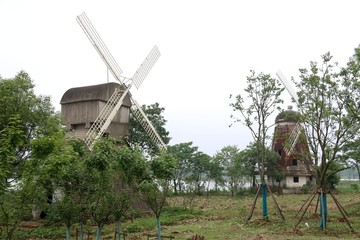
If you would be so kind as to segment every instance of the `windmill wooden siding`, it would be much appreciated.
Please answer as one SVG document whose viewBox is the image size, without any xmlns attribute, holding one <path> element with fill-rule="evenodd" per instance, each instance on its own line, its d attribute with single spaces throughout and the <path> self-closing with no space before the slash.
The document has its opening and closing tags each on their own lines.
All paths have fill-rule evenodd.
<svg viewBox="0 0 360 240">
<path fill-rule="evenodd" d="M 315 183 L 316 179 L 313 170 L 313 162 L 309 155 L 309 150 L 305 134 L 301 134 L 298 139 L 291 154 L 287 156 L 284 150 L 284 144 L 297 123 L 298 113 L 289 108 L 289 109 L 279 114 L 275 120 L 275 127 L 272 145 L 272 150 L 279 154 L 278 163 L 278 169 L 285 177 L 280 181 L 268 173 L 268 181 L 270 185 L 277 186 L 284 186 L 292 188 L 298 188 L 310 181 Z"/>
<path fill-rule="evenodd" d="M 62 97 L 61 102 L 61 113 L 66 126 L 66 131 L 76 137 L 83 138 L 109 99 L 114 92 L 116 88 L 121 88 L 120 84 L 114 82 L 102 84 L 82 87 L 72 88 L 66 91 Z M 118 139 L 122 136 L 128 135 L 130 109 L 131 105 L 130 97 L 126 96 L 121 107 L 108 128 L 106 132 L 116 139 Z"/>
</svg>

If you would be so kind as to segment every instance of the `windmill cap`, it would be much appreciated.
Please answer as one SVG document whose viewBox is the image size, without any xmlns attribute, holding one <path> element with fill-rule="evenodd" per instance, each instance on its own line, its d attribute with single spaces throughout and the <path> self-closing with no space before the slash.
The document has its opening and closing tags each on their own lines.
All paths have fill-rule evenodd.
<svg viewBox="0 0 360 240">
<path fill-rule="evenodd" d="M 287 109 L 288 110 L 284 110 L 280 113 L 279 113 L 275 119 L 275 123 L 284 122 L 296 122 L 298 121 L 300 116 L 299 113 L 299 112 L 293 110 L 293 108 L 290 104 Z"/>
</svg>

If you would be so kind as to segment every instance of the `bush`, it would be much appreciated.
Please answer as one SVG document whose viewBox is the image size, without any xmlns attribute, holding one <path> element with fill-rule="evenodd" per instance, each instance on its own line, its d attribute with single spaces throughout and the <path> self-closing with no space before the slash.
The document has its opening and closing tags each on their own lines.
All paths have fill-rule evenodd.
<svg viewBox="0 0 360 240">
<path fill-rule="evenodd" d="M 301 191 L 305 194 L 309 193 L 313 188 L 314 185 L 313 184 L 311 181 L 307 181 L 306 184 L 305 184 L 301 187 Z"/>
<path fill-rule="evenodd" d="M 131 224 L 133 225 L 126 226 L 124 230 L 125 232 L 129 233 L 133 233 L 140 232 L 144 230 L 143 226 L 135 225 L 137 224 Z"/>
<path fill-rule="evenodd" d="M 350 188 L 356 192 L 358 192 L 359 188 L 358 184 L 354 183 L 351 183 L 350 186 Z"/>
</svg>

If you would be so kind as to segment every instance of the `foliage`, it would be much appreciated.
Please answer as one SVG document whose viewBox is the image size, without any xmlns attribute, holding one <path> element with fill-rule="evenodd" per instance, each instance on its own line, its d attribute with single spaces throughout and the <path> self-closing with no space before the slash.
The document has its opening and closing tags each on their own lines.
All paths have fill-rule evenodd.
<svg viewBox="0 0 360 240">
<path fill-rule="evenodd" d="M 240 151 L 237 146 L 226 146 L 216 153 L 213 159 L 213 161 L 218 163 L 221 167 L 224 178 L 223 182 L 228 184 L 228 187 L 231 193 L 232 198 L 233 197 L 238 188 L 241 187 L 242 183 L 244 179 L 244 173 L 245 169 L 242 168 Z"/>
<path fill-rule="evenodd" d="M 296 84 L 300 92 L 298 92 L 300 108 L 302 112 L 301 120 L 305 125 L 309 143 L 310 150 L 316 166 L 320 165 L 317 170 L 317 182 L 320 188 L 324 188 L 328 185 L 331 177 L 343 168 L 336 168 L 334 164 L 339 163 L 343 161 L 342 154 L 345 146 L 349 144 L 359 132 L 360 126 L 358 116 L 348 109 L 358 108 L 356 100 L 359 98 L 359 92 L 357 87 L 359 83 L 358 73 L 354 70 L 359 62 L 353 62 L 351 59 L 346 68 L 341 68 L 340 73 L 336 72 L 337 63 L 333 63 L 331 54 L 328 52 L 321 56 L 323 63 L 310 62 L 310 69 L 300 69 L 300 82 Z M 353 59 L 358 57 L 358 50 L 356 50 Z"/>
<path fill-rule="evenodd" d="M 4 226 L 5 231 L 1 233 L 1 238 L 6 239 L 12 239 L 15 232 L 23 218 L 31 215 L 31 211 L 35 203 L 42 203 L 46 202 L 46 193 L 40 182 L 42 177 L 33 173 L 38 173 L 39 167 L 35 162 L 36 154 L 33 150 L 33 145 L 37 142 L 43 142 L 42 146 L 44 146 L 41 152 L 45 155 L 54 148 L 52 138 L 56 138 L 63 133 L 59 114 L 55 113 L 50 101 L 50 97 L 38 96 L 34 93 L 34 85 L 28 74 L 21 70 L 13 79 L 0 79 L 0 174 L 1 179 L 0 186 L 1 209 L 0 214 L 1 225 Z"/>
<path fill-rule="evenodd" d="M 5 162 L 3 162 L 5 169 L 8 169 L 5 181 L 16 180 L 20 178 L 24 167 L 25 161 L 31 158 L 31 143 L 33 140 L 48 136 L 61 131 L 61 122 L 60 114 L 55 112 L 49 97 L 43 96 L 37 96 L 34 92 L 34 85 L 27 72 L 21 71 L 13 79 L 4 79 L 0 78 L 0 117 L 1 147 L 0 152 L 8 156 Z"/>
<path fill-rule="evenodd" d="M 195 155 L 198 150 L 198 147 L 192 146 L 193 142 L 187 142 L 185 143 L 181 143 L 173 145 L 168 147 L 168 153 L 174 158 L 176 162 L 175 163 L 176 166 L 172 181 L 173 183 L 174 188 L 174 192 L 175 194 L 180 193 L 184 191 L 184 183 L 185 179 L 188 175 L 191 170 L 190 165 L 191 160 Z"/>
<path fill-rule="evenodd" d="M 258 158 L 258 165 L 260 177 L 262 182 L 265 182 L 264 173 L 265 175 L 265 166 L 266 152 L 265 152 L 267 140 L 269 139 L 268 131 L 271 126 L 267 125 L 268 118 L 276 109 L 280 110 L 279 106 L 283 101 L 280 97 L 284 89 L 280 87 L 281 85 L 279 81 L 273 78 L 268 74 L 261 73 L 257 76 L 254 70 L 251 70 L 251 75 L 247 77 L 247 87 L 244 89 L 247 94 L 248 101 L 240 94 L 236 95 L 234 102 L 230 103 L 230 105 L 234 112 L 240 112 L 240 117 L 233 115 L 230 117 L 236 122 L 240 122 L 249 128 L 257 148 Z M 233 97 L 231 94 L 230 99 Z"/>
</svg>

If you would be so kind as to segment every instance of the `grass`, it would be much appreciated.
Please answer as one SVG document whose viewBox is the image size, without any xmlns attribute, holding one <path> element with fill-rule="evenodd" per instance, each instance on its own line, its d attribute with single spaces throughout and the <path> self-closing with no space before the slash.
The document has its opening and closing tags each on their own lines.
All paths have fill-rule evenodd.
<svg viewBox="0 0 360 240">
<path fill-rule="evenodd" d="M 192 208 L 186 203 L 188 199 L 181 197 L 172 197 L 168 199 L 168 206 L 164 209 L 161 219 L 163 235 L 171 235 L 178 239 L 189 239 L 196 234 L 203 236 L 207 239 L 219 239 L 223 240 L 250 239 L 256 240 L 279 239 L 349 239 L 360 238 L 360 195 L 359 191 L 348 184 L 338 188 L 342 191 L 334 191 L 334 195 L 344 208 L 349 215 L 348 218 L 355 232 L 352 232 L 341 214 L 331 196 L 328 196 L 329 220 L 327 227 L 326 232 L 319 229 L 319 216 L 315 212 L 317 197 L 315 197 L 299 225 L 295 228 L 300 216 L 295 216 L 301 207 L 311 194 L 287 195 L 275 195 L 276 202 L 278 203 L 286 219 L 283 223 L 276 210 L 272 198 L 268 197 L 268 209 L 269 217 L 268 221 L 262 220 L 261 209 L 261 199 L 259 198 L 257 202 L 253 217 L 245 225 L 245 219 L 249 212 L 254 200 L 254 194 L 246 196 L 239 196 L 232 198 L 225 196 L 204 196 L 195 198 L 192 202 Z M 126 221 L 122 225 L 122 229 L 128 233 L 127 239 L 147 239 L 146 234 L 156 234 L 156 219 L 152 216 L 148 216 Z M 103 239 L 114 239 L 115 224 L 111 224 L 106 226 Z M 49 237 L 49 239 L 55 239 L 55 237 Z"/>
</svg>

